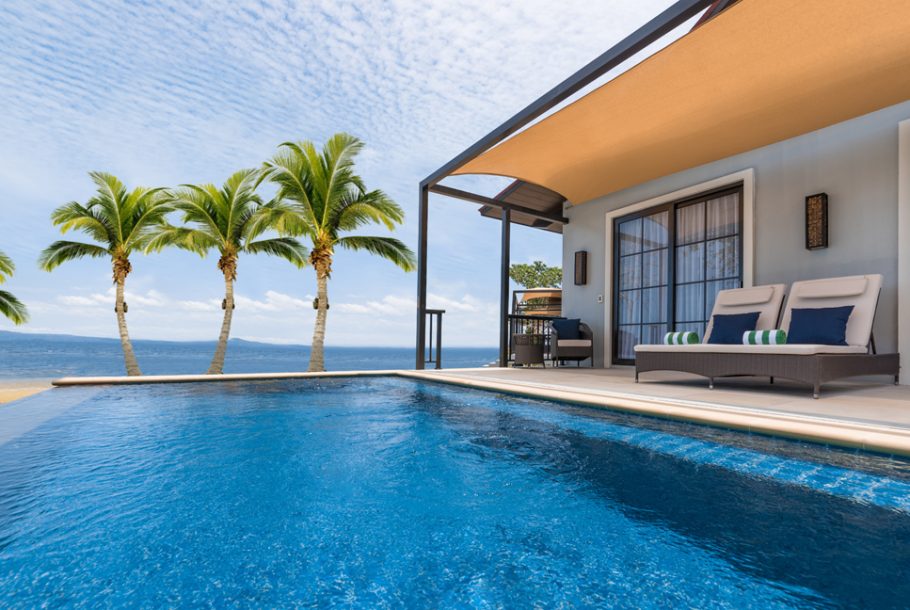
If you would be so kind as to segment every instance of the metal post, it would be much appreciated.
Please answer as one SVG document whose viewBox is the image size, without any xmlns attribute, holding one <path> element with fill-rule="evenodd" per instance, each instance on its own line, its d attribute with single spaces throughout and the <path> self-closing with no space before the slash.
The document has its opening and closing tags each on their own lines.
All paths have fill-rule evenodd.
<svg viewBox="0 0 910 610">
<path fill-rule="evenodd" d="M 428 343 L 428 353 L 425 359 L 425 363 L 430 363 L 434 362 L 434 354 L 432 338 L 433 332 L 434 318 L 435 316 L 431 314 L 427 316 L 429 318 L 428 323 L 428 337 L 431 339 Z"/>
<path fill-rule="evenodd" d="M 424 370 L 424 351 L 426 343 L 427 272 L 427 244 L 428 222 L 428 201 L 429 193 L 427 185 L 421 183 L 419 191 L 418 257 L 417 300 L 416 363 L 415 369 Z"/>
<path fill-rule="evenodd" d="M 442 339 L 442 320 L 444 311 L 440 311 L 437 315 L 436 357 L 435 368 L 437 369 L 441 369 Z"/>
<path fill-rule="evenodd" d="M 510 355 L 509 342 L 509 279 L 510 257 L 510 237 L 511 209 L 503 206 L 501 216 L 501 288 L 500 311 L 500 366 L 507 367 Z"/>
</svg>

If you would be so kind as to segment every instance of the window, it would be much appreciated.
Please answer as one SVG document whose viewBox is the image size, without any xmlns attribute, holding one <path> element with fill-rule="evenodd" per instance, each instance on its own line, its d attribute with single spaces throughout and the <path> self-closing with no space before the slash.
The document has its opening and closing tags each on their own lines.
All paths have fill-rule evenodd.
<svg viewBox="0 0 910 610">
<path fill-rule="evenodd" d="M 692 330 L 703 336 L 717 294 L 720 290 L 742 286 L 742 185 L 663 205 L 614 220 L 614 329 L 613 362 L 631 364 L 634 360 L 634 345 L 641 343 L 660 343 L 666 332 Z"/>
</svg>

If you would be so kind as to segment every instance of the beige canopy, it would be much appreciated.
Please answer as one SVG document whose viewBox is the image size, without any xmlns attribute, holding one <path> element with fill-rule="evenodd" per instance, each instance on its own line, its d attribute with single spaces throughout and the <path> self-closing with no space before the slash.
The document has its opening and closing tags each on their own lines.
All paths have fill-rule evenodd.
<svg viewBox="0 0 910 610">
<path fill-rule="evenodd" d="M 642 182 L 790 138 L 910 99 L 910 0 L 743 0 L 607 84 L 463 165 L 453 174 L 492 174 L 512 177 L 549 188 L 577 204 Z"/>
</svg>

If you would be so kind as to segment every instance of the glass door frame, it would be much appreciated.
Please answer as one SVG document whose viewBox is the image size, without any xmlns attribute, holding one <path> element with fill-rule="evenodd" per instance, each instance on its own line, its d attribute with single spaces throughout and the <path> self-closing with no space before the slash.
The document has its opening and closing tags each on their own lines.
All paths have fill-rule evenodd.
<svg viewBox="0 0 910 610">
<path fill-rule="evenodd" d="M 634 359 L 619 358 L 619 350 L 621 337 L 619 320 L 621 307 L 620 298 L 621 264 L 622 260 L 621 250 L 622 242 L 619 227 L 623 223 L 667 211 L 668 215 L 667 231 L 668 235 L 667 291 L 666 317 L 668 329 L 673 329 L 676 324 L 676 253 L 678 245 L 676 226 L 677 209 L 727 195 L 738 194 L 738 276 L 741 286 L 744 280 L 744 248 L 746 225 L 746 219 L 744 215 L 744 182 L 738 182 L 733 184 L 704 191 L 694 195 L 656 205 L 621 216 L 612 219 L 612 251 L 611 322 L 611 362 L 617 365 L 634 365 Z M 703 278 L 702 283 L 707 284 L 707 279 Z M 639 320 L 638 327 L 643 325 Z"/>
</svg>

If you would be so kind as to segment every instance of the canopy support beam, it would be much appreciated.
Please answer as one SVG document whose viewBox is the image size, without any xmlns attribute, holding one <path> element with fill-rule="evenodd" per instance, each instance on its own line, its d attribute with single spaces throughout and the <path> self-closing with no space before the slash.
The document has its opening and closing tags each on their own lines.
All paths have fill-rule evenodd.
<svg viewBox="0 0 910 610">
<path fill-rule="evenodd" d="M 537 210 L 523 206 L 510 203 L 500 199 L 491 198 L 450 187 L 442 185 L 433 185 L 428 188 L 431 192 L 447 196 L 472 202 L 504 209 L 529 215 L 533 217 L 551 221 L 556 223 L 567 224 L 570 220 L 560 214 L 553 213 Z"/>
<path fill-rule="evenodd" d="M 417 316 L 416 361 L 415 368 L 422 371 L 425 366 L 425 358 L 424 351 L 426 343 L 427 305 L 427 242 L 429 190 L 426 185 L 421 185 L 419 191 L 418 251 L 417 256 L 418 261 L 417 270 L 418 299 Z"/>
<path fill-rule="evenodd" d="M 510 238 L 511 210 L 507 207 L 503 207 L 501 211 L 501 265 L 500 280 L 501 284 L 500 297 L 500 348 L 499 365 L 506 368 L 510 357 L 509 340 L 509 302 Z"/>
</svg>

